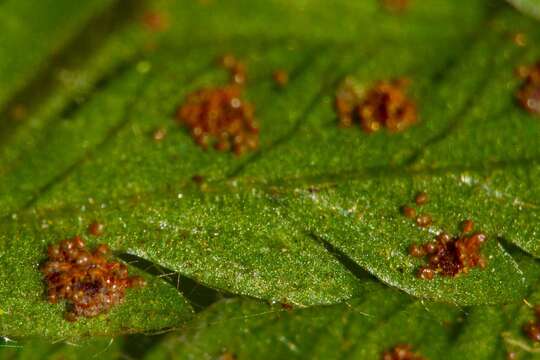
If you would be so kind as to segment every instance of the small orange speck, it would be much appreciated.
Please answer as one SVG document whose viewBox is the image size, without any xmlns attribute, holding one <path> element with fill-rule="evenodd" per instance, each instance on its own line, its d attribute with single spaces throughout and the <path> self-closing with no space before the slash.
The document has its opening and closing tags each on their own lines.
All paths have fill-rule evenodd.
<svg viewBox="0 0 540 360">
<path fill-rule="evenodd" d="M 164 31 L 168 29 L 170 25 L 169 19 L 167 14 L 161 12 L 155 11 L 148 11 L 143 14 L 142 22 L 148 30 L 155 32 L 160 32 Z"/>
<path fill-rule="evenodd" d="M 418 205 L 425 205 L 429 200 L 428 196 L 426 192 L 421 192 L 417 194 L 415 198 L 415 203 Z"/>
<path fill-rule="evenodd" d="M 95 221 L 91 223 L 88 228 L 88 233 L 91 235 L 96 236 L 100 236 L 103 234 L 104 226 L 102 223 Z"/>
<path fill-rule="evenodd" d="M 288 83 L 289 79 L 289 75 L 288 74 L 285 70 L 281 69 L 274 71 L 273 76 L 274 82 L 280 87 L 285 87 Z"/>
</svg>

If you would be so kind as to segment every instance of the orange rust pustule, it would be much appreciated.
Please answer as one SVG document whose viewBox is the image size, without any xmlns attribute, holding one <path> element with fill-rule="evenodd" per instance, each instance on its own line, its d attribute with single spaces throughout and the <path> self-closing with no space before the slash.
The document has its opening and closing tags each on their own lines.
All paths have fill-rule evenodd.
<svg viewBox="0 0 540 360">
<path fill-rule="evenodd" d="M 64 240 L 58 245 L 49 245 L 48 250 L 48 260 L 42 265 L 40 269 L 44 276 L 47 287 L 47 298 L 50 303 L 56 303 L 61 300 L 66 300 L 68 304 L 66 319 L 73 322 L 80 317 L 93 317 L 107 312 L 114 306 L 123 302 L 127 288 L 145 286 L 145 281 L 139 277 L 129 277 L 127 268 L 123 263 L 109 261 L 110 251 L 106 245 L 100 245 L 93 251 L 89 251 L 80 237 L 77 236 L 71 239 Z"/>
<path fill-rule="evenodd" d="M 400 132 L 405 130 L 413 124 L 417 122 L 417 111 L 415 103 L 408 98 L 405 90 L 409 83 L 408 79 L 398 79 L 390 81 L 383 81 L 376 83 L 373 87 L 363 94 L 359 93 L 350 82 L 345 82 L 340 88 L 336 96 L 335 105 L 340 121 L 340 125 L 344 127 L 349 127 L 357 120 L 365 132 L 370 133 L 376 132 L 385 127 L 390 132 Z"/>
<path fill-rule="evenodd" d="M 540 115 L 540 60 L 536 64 L 529 67 L 522 66 L 518 68 L 517 72 L 519 77 L 523 78 L 523 82 L 516 94 L 518 101 L 522 107 L 531 113 L 536 115 Z"/>
<path fill-rule="evenodd" d="M 101 236 L 103 233 L 104 228 L 104 224 L 101 223 L 97 221 L 93 221 L 89 226 L 88 228 L 88 232 L 89 234 L 97 237 L 97 236 Z"/>
<path fill-rule="evenodd" d="M 536 305 L 534 308 L 535 318 L 535 320 L 531 321 L 528 322 L 523 328 L 524 333 L 533 341 L 536 342 L 540 342 L 540 305 Z"/>
<path fill-rule="evenodd" d="M 381 127 L 385 127 L 389 132 L 402 132 L 417 121 L 417 114 L 416 105 L 409 99 L 405 93 L 405 89 L 408 83 L 407 80 L 399 79 L 401 80 L 387 81 L 379 82 L 367 93 L 357 110 L 362 128 L 368 133 L 378 131 Z"/>
<path fill-rule="evenodd" d="M 254 108 L 252 104 L 241 98 L 242 88 L 234 84 L 218 88 L 203 89 L 189 95 L 183 105 L 177 110 L 176 120 L 188 127 L 197 144 L 205 149 L 212 144 L 217 150 L 224 151 L 232 150 L 235 154 L 240 155 L 247 151 L 256 149 L 259 141 L 259 132 L 258 125 L 254 117 Z"/>
<path fill-rule="evenodd" d="M 462 273 L 468 273 L 469 270 L 476 267 L 485 268 L 485 260 L 480 253 L 480 249 L 482 245 L 486 240 L 486 236 L 482 233 L 476 233 L 469 236 L 463 235 L 453 238 L 449 235 L 445 233 L 440 233 L 435 241 L 424 245 L 414 245 L 410 247 L 409 252 L 410 256 L 420 257 L 427 256 L 428 265 L 421 267 L 418 272 L 418 277 L 429 280 L 433 278 L 435 274 L 439 274 L 443 276 L 454 277 Z"/>
<path fill-rule="evenodd" d="M 280 87 L 284 87 L 288 84 L 289 80 L 289 76 L 288 72 L 282 69 L 279 69 L 273 72 L 273 79 L 276 85 Z"/>
<path fill-rule="evenodd" d="M 383 353 L 382 360 L 425 360 L 425 358 L 416 353 L 412 352 L 412 346 L 408 344 L 400 344 L 387 351 Z"/>
</svg>

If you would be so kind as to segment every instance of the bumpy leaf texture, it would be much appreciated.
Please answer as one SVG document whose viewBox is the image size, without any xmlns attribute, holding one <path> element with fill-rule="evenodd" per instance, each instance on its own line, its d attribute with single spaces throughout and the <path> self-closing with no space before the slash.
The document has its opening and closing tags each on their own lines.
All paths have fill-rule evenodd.
<svg viewBox="0 0 540 360">
<path fill-rule="evenodd" d="M 390 12 L 379 1 L 165 1 L 150 4 L 137 2 L 83 1 L 75 7 L 71 1 L 33 4 L 7 0 L 0 3 L 5 42 L 0 45 L 0 333 L 10 336 L 37 335 L 57 338 L 157 330 L 177 326 L 193 316 L 187 294 L 147 271 L 148 288 L 129 292 L 126 301 L 109 315 L 72 324 L 62 320 L 63 306 L 47 304 L 38 265 L 45 259 L 46 245 L 85 232 L 94 219 L 105 225 L 104 234 L 90 243 L 106 242 L 121 258 L 138 258 L 232 295 L 288 303 L 297 307 L 327 305 L 302 312 L 283 322 L 284 327 L 319 309 L 329 322 L 337 316 L 373 318 L 347 311 L 351 307 L 361 309 L 362 299 L 372 293 L 372 277 L 420 299 L 434 300 L 459 306 L 501 304 L 521 300 L 535 281 L 536 257 L 540 255 L 540 121 L 516 105 L 514 94 L 520 82 L 514 73 L 516 67 L 540 59 L 539 24 L 517 13 L 502 1 L 413 1 L 405 12 Z M 239 157 L 197 146 L 185 129 L 174 123 L 174 112 L 191 91 L 227 83 L 227 73 L 216 64 L 217 57 L 232 52 L 248 66 L 246 96 L 256 107 L 261 143 L 257 151 Z M 419 106 L 420 122 L 401 134 L 366 134 L 358 127 L 340 129 L 332 103 L 338 85 L 347 75 L 366 88 L 376 81 L 406 76 L 412 80 L 411 95 Z M 408 255 L 410 244 L 430 241 L 441 229 L 456 234 L 461 220 L 472 219 L 489 238 L 482 252 L 487 261 L 487 268 L 454 278 L 417 279 L 416 272 L 423 262 Z M 400 205 L 411 203 L 417 190 L 428 192 L 430 200 L 421 212 L 430 213 L 435 222 L 429 228 L 421 229 L 400 214 Z M 412 318 L 426 333 L 437 332 L 441 343 L 425 354 L 446 348 L 448 329 L 430 330 L 441 322 L 423 323 L 422 305 L 414 298 L 384 287 L 398 303 L 412 303 Z M 265 305 L 228 299 L 213 309 L 218 312 L 264 311 Z M 281 90 L 271 78 L 277 68 L 290 72 L 289 84 Z M 372 350 L 350 347 L 371 354 L 386 346 L 385 332 L 374 336 Z M 450 306 L 432 305 L 451 318 L 458 310 Z M 168 135 L 157 143 L 151 134 L 162 127 Z M 350 331 L 370 333 L 368 321 Z M 481 306 L 478 317 L 498 312 Z M 365 300 L 376 305 L 386 294 Z M 527 43 L 515 41 L 515 35 L 523 35 Z M 195 176 L 204 179 L 204 185 L 191 180 Z M 472 345 L 454 340 L 464 349 Z"/>
</svg>

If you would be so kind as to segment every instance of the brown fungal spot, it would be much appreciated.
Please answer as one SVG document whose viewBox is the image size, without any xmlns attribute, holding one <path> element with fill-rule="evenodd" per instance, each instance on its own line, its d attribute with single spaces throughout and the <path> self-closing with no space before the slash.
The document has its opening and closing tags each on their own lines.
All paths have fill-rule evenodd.
<svg viewBox="0 0 540 360">
<path fill-rule="evenodd" d="M 427 204 L 429 200 L 428 196 L 426 192 L 420 192 L 416 195 L 415 199 L 415 203 L 420 206 L 423 205 Z"/>
<path fill-rule="evenodd" d="M 254 117 L 254 108 L 252 104 L 242 98 L 240 86 L 234 85 L 228 85 L 220 88 L 203 89 L 189 95 L 184 103 L 177 111 L 176 120 L 189 128 L 192 136 L 198 145 L 205 149 L 212 145 L 219 151 L 233 150 L 235 154 L 240 155 L 247 151 L 256 149 L 258 145 L 259 133 L 258 125 Z"/>
<path fill-rule="evenodd" d="M 88 229 L 88 233 L 91 235 L 96 236 L 101 236 L 103 233 L 104 226 L 103 224 L 96 221 L 94 221 L 89 225 Z"/>
<path fill-rule="evenodd" d="M 167 134 L 167 130 L 165 128 L 161 127 L 155 129 L 152 135 L 153 140 L 157 142 L 164 140 Z"/>
<path fill-rule="evenodd" d="M 188 95 L 184 103 L 177 109 L 176 118 L 177 122 L 183 124 L 188 127 L 197 144 L 205 149 L 211 145 L 219 151 L 232 151 L 238 155 L 257 148 L 259 140 L 259 130 L 257 122 L 254 117 L 254 106 L 242 97 L 243 87 L 246 78 L 245 73 L 245 66 L 232 55 L 225 55 L 220 60 L 220 64 L 231 72 L 231 83 L 222 87 L 204 88 Z"/>
<path fill-rule="evenodd" d="M 540 61 L 533 65 L 528 67 L 524 66 L 520 66 L 517 71 L 518 76 L 522 78 L 523 82 L 516 94 L 518 101 L 522 107 L 531 113 L 536 115 L 540 115 Z"/>
<path fill-rule="evenodd" d="M 430 242 L 422 246 L 414 245 L 418 247 L 413 254 L 412 247 L 409 251 L 410 255 L 419 257 L 424 255 L 427 256 L 428 264 L 420 268 L 417 276 L 423 279 L 432 279 L 436 273 L 445 276 L 454 277 L 462 273 L 468 273 L 469 270 L 476 267 L 484 268 L 486 264 L 484 259 L 480 253 L 480 249 L 486 240 L 486 236 L 482 233 L 476 233 L 468 236 L 464 235 L 452 238 L 449 234 L 441 233 L 436 238 L 435 242 Z"/>
<path fill-rule="evenodd" d="M 414 208 L 407 206 L 403 206 L 401 209 L 404 216 L 408 218 L 412 219 L 416 217 L 416 211 Z"/>
<path fill-rule="evenodd" d="M 474 229 L 474 223 L 472 220 L 468 219 L 464 221 L 463 221 L 461 225 L 462 231 L 464 233 L 469 233 L 473 231 Z"/>
<path fill-rule="evenodd" d="M 431 225 L 432 223 L 432 217 L 428 214 L 420 214 L 416 219 L 416 224 L 420 227 L 427 227 Z"/>
<path fill-rule="evenodd" d="M 66 319 L 73 322 L 80 317 L 93 317 L 103 313 L 107 313 L 112 307 L 123 302 L 126 288 L 145 286 L 145 281 L 139 277 L 129 277 L 127 267 L 119 262 L 109 261 L 110 253 L 108 246 L 101 244 L 93 251 L 89 251 L 80 237 L 77 236 L 71 239 L 64 240 L 57 245 L 49 245 L 48 250 L 48 260 L 39 268 L 44 276 L 47 287 L 47 295 L 49 303 L 56 303 L 61 300 L 67 301 L 68 307 Z"/>
<path fill-rule="evenodd" d="M 277 86 L 278 85 L 280 87 L 285 87 L 288 83 L 289 79 L 289 75 L 288 74 L 285 70 L 281 69 L 277 69 L 279 70 L 274 71 L 273 75 L 273 79 Z"/>
<path fill-rule="evenodd" d="M 533 341 L 536 342 L 540 342 L 540 305 L 536 305 L 534 308 L 535 318 L 535 320 L 532 320 L 527 323 L 523 328 L 524 333 Z"/>
<path fill-rule="evenodd" d="M 390 132 L 398 132 L 403 131 L 417 121 L 417 113 L 416 106 L 406 95 L 405 90 L 408 85 L 409 81 L 405 79 L 400 79 L 389 81 L 382 81 L 377 83 L 363 95 L 361 90 L 352 83 L 350 79 L 346 79 L 339 89 L 336 96 L 335 104 L 341 126 L 347 127 L 351 126 L 353 122 L 358 121 L 365 132 L 370 133 L 378 131 L 382 128 L 386 128 Z"/>
<path fill-rule="evenodd" d="M 391 349 L 383 353 L 382 359 L 385 360 L 425 360 L 425 358 L 416 353 L 414 353 L 410 344 L 401 344 L 395 346 Z"/>
<path fill-rule="evenodd" d="M 149 30 L 155 32 L 161 32 L 166 30 L 169 28 L 170 22 L 167 14 L 162 12 L 154 11 L 146 11 L 143 15 L 141 20 L 144 26 Z"/>
<path fill-rule="evenodd" d="M 397 80 L 380 82 L 368 91 L 363 101 L 359 106 L 357 111 L 363 130 L 369 133 L 376 131 L 384 126 L 389 132 L 398 132 L 404 130 L 417 121 L 416 105 L 405 95 L 405 89 L 410 81 L 403 79 Z"/>
</svg>

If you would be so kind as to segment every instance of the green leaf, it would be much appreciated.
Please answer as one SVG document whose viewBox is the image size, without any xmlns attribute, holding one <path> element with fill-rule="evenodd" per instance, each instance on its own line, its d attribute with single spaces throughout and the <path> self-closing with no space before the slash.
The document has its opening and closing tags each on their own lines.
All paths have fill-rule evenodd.
<svg viewBox="0 0 540 360">
<path fill-rule="evenodd" d="M 267 359 L 304 359 L 308 358 L 327 359 L 377 359 L 382 357 L 382 353 L 399 344 L 410 344 L 414 350 L 429 359 L 507 359 L 508 354 L 514 353 L 518 359 L 530 359 L 539 358 L 540 346 L 529 339 L 522 330 L 523 326 L 535 317 L 530 304 L 537 304 L 540 300 L 539 282 L 540 266 L 538 262 L 520 254 L 516 254 L 534 284 L 529 290 L 525 301 L 510 305 L 459 307 L 416 300 L 410 296 L 378 284 L 366 287 L 366 291 L 359 297 L 339 305 L 310 307 L 306 309 L 289 309 L 280 304 L 271 305 L 246 299 L 229 299 L 215 304 L 180 332 L 172 333 L 145 356 L 145 360 L 172 359 L 215 359 L 226 354 L 234 354 L 238 360 L 254 358 L 261 354 Z"/>
<path fill-rule="evenodd" d="M 122 351 L 122 345 L 123 341 L 119 339 L 115 339 L 97 338 L 99 339 L 79 342 L 61 342 L 51 343 L 51 341 L 36 339 L 30 339 L 23 341 L 5 340 L 3 344 L 0 343 L 0 354 L 3 359 L 14 360 L 38 360 L 42 359 L 61 360 L 94 359 L 98 357 L 120 358 L 124 354 Z"/>
<path fill-rule="evenodd" d="M 95 14 L 103 11 L 112 4 L 111 0 L 84 1 L 76 2 L 65 0 L 47 0 L 36 2 L 7 0 L 0 3 L 0 31 L 3 35 L 0 47 L 1 58 L 0 63 L 0 108 L 6 105 L 8 99 L 23 88 L 37 73 L 47 65 L 49 59 L 61 48 L 73 38 Z"/>
<path fill-rule="evenodd" d="M 105 234 L 99 239 L 121 254 L 132 254 L 181 274 L 211 288 L 272 301 L 282 301 L 301 306 L 334 304 L 360 297 L 369 286 L 367 273 L 416 297 L 464 305 L 502 303 L 522 298 L 529 283 L 522 268 L 499 242 L 515 244 L 533 256 L 540 256 L 540 246 L 537 240 L 540 192 L 538 143 L 540 122 L 516 106 L 513 93 L 520 83 L 513 72 L 518 65 L 530 63 L 540 56 L 539 48 L 516 46 L 508 34 L 522 31 L 533 45 L 540 37 L 537 23 L 520 15 L 503 3 L 430 0 L 415 2 L 401 16 L 385 11 L 378 1 L 269 1 L 260 4 L 245 0 L 214 2 L 162 2 L 155 7 L 171 20 L 169 32 L 152 37 L 137 24 L 125 25 L 98 39 L 82 63 L 71 59 L 69 50 L 59 55 L 61 62 L 74 63 L 75 79 L 88 79 L 88 87 L 53 86 L 45 95 L 29 80 L 26 94 L 44 97 L 20 124 L 5 118 L 0 119 L 0 299 L 0 332 L 7 335 L 44 334 L 52 338 L 160 329 L 178 324 L 192 312 L 177 290 L 156 278 L 146 290 L 129 292 L 129 301 L 108 317 L 71 325 L 62 320 L 62 308 L 45 303 L 37 264 L 44 259 L 46 245 L 86 231 L 87 224 L 97 219 L 105 224 Z M 215 64 L 215 58 L 231 51 L 248 64 L 247 97 L 255 104 L 261 127 L 261 149 L 242 157 L 199 149 L 184 128 L 176 127 L 172 115 L 188 93 L 203 87 L 226 83 L 226 73 Z M 331 102 L 339 82 L 349 74 L 365 87 L 378 80 L 406 76 L 414 80 L 410 90 L 420 109 L 421 123 L 401 134 L 364 134 L 358 127 L 339 129 Z M 483 251 L 489 266 L 457 278 L 418 279 L 415 274 L 421 263 L 406 254 L 409 244 L 430 241 L 441 228 L 457 234 L 459 222 L 470 217 L 490 238 Z M 422 231 L 398 213 L 401 205 L 411 201 L 417 190 L 426 190 L 432 201 L 422 209 L 434 216 L 434 226 Z M 288 87 L 279 91 L 272 81 L 272 72 L 282 67 L 292 74 Z M 168 136 L 159 144 L 150 135 L 158 127 L 166 127 Z M 29 67 L 6 71 L 28 80 Z M 6 81 L 6 99 L 21 88 Z M 207 184 L 202 188 L 190 180 L 195 175 L 203 175 Z M 80 8 L 88 20 L 94 12 Z M 62 40 L 52 29 L 48 36 Z M 13 42 L 23 36 L 13 31 Z M 83 29 L 77 38 L 92 30 Z"/>
</svg>

